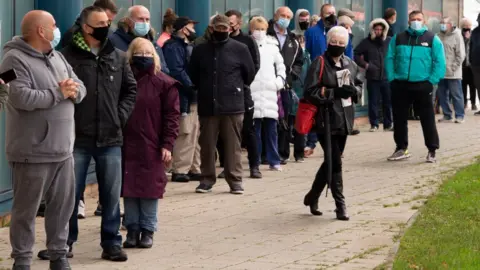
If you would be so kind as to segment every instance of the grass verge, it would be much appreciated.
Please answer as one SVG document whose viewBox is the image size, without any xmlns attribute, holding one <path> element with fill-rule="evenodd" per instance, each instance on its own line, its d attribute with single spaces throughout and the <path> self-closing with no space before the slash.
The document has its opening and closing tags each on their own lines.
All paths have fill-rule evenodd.
<svg viewBox="0 0 480 270">
<path fill-rule="evenodd" d="M 400 248 L 394 263 L 393 269 L 480 269 L 480 164 L 476 163 L 460 171 L 442 185 L 436 195 L 432 197 L 422 209 L 418 218 L 401 239 Z"/>
</svg>

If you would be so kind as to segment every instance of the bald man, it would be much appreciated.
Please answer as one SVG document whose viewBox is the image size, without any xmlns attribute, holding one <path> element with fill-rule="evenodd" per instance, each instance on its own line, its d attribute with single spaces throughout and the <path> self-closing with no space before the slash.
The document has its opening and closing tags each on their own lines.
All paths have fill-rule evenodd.
<svg viewBox="0 0 480 270">
<path fill-rule="evenodd" d="M 290 8 L 284 6 L 277 9 L 274 16 L 274 19 L 269 22 L 269 27 L 266 34 L 271 36 L 278 40 L 280 50 L 283 57 L 286 68 L 286 83 L 288 86 L 292 86 L 294 80 L 298 80 L 302 70 L 303 62 L 303 50 L 296 35 L 288 29 L 288 27 L 293 17 L 293 13 Z M 282 164 L 286 164 L 290 157 L 290 129 L 288 121 L 292 100 L 288 91 L 281 91 L 282 101 L 285 114 L 285 119 L 278 119 L 281 124 L 278 130 L 278 148 L 282 163 Z"/>
<path fill-rule="evenodd" d="M 116 48 L 126 52 L 129 46 L 133 40 L 137 37 L 144 37 L 152 42 L 160 58 L 162 72 L 169 74 L 169 70 L 167 65 L 161 48 L 157 44 L 154 40 L 154 31 L 151 25 L 150 16 L 151 18 L 150 11 L 144 6 L 140 5 L 136 5 L 129 8 L 128 11 L 127 17 L 121 20 L 118 24 L 118 28 L 109 38 Z"/>
<path fill-rule="evenodd" d="M 22 36 L 14 38 L 4 46 L 4 58 L 0 68 L 2 73 L 13 68 L 18 78 L 10 83 L 9 100 L 6 107 L 6 154 L 12 170 L 14 195 L 11 215 L 10 238 L 14 263 L 13 270 L 29 269 L 32 261 L 32 250 L 35 240 L 35 216 L 43 196 L 46 202 L 45 223 L 48 251 L 50 255 L 50 269 L 70 269 L 66 256 L 67 250 L 68 221 L 73 211 L 75 192 L 74 162 L 72 155 L 74 140 L 74 104 L 80 103 L 86 94 L 85 86 L 77 77 L 63 55 L 53 49 L 60 40 L 60 33 L 52 15 L 44 11 L 35 10 L 26 14 L 21 24 Z"/>
</svg>

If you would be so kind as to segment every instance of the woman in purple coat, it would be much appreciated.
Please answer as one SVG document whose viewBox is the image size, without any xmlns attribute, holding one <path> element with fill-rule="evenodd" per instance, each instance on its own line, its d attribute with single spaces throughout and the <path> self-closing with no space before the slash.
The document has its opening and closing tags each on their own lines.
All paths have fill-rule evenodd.
<svg viewBox="0 0 480 270">
<path fill-rule="evenodd" d="M 174 142 L 178 134 L 180 112 L 179 107 L 178 82 L 161 72 L 160 60 L 151 42 L 143 38 L 137 38 L 130 45 L 127 55 L 138 84 L 136 103 L 135 107 L 124 131 L 123 162 L 123 189 L 122 194 L 124 198 L 125 216 L 124 221 L 128 231 L 127 238 L 124 244 L 124 248 L 151 248 L 153 244 L 153 235 L 157 227 L 157 217 L 158 199 L 162 199 L 168 179 L 164 168 L 171 160 L 171 154 Z"/>
</svg>

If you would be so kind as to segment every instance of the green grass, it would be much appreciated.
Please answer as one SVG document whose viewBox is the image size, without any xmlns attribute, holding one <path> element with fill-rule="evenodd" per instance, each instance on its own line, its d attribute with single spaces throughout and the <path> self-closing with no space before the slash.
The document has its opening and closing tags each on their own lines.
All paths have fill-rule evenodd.
<svg viewBox="0 0 480 270">
<path fill-rule="evenodd" d="M 434 269 L 480 269 L 480 164 L 476 163 L 460 171 L 441 186 L 437 194 L 428 200 L 428 204 L 422 207 L 420 215 L 412 226 L 401 239 L 400 249 L 395 260 L 393 269 L 423 269 L 427 270 Z"/>
</svg>

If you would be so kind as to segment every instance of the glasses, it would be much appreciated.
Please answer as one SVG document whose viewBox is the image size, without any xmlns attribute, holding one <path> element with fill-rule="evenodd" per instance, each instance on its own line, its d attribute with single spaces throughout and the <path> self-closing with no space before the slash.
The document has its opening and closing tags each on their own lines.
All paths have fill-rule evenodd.
<svg viewBox="0 0 480 270">
<path fill-rule="evenodd" d="M 133 56 L 151 57 L 153 57 L 153 53 L 149 52 L 135 52 L 134 51 Z"/>
</svg>

